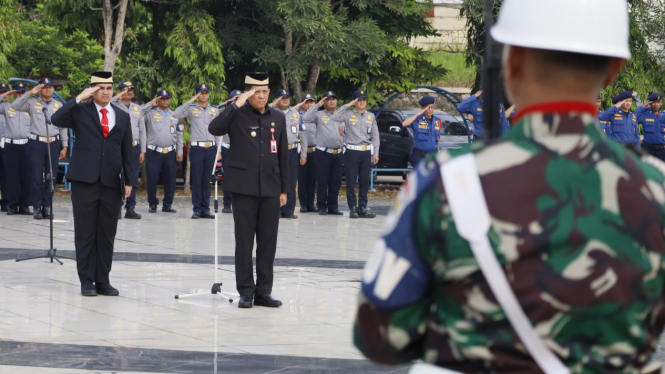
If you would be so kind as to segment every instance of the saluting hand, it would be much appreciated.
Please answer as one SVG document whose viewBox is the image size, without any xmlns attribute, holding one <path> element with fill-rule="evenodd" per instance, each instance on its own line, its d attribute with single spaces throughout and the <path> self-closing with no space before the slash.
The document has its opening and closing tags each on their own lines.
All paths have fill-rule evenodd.
<svg viewBox="0 0 665 374">
<path fill-rule="evenodd" d="M 236 104 L 238 107 L 242 107 L 246 102 L 248 98 L 254 95 L 256 91 L 256 89 L 253 89 L 246 92 L 245 92 L 239 96 L 236 102 Z"/>
<path fill-rule="evenodd" d="M 13 91 L 4 92 L 6 93 L 0 94 L 0 96 L 3 98 L 0 101 L 4 101 L 5 100 L 10 96 L 14 95 L 16 92 L 16 90 L 11 90 Z"/>
<path fill-rule="evenodd" d="M 617 102 L 614 106 L 620 109 L 626 100 L 622 100 L 622 101 Z"/>
<path fill-rule="evenodd" d="M 76 98 L 76 100 L 80 102 L 89 98 L 94 92 L 98 91 L 100 87 L 98 86 L 94 86 L 96 87 L 91 87 L 87 88 L 80 93 Z"/>
<path fill-rule="evenodd" d="M 644 103 L 642 107 L 646 109 L 647 108 L 651 105 L 651 101 L 648 101 Z"/>
<path fill-rule="evenodd" d="M 119 91 L 115 97 L 115 99 L 120 100 L 125 96 L 128 91 L 128 89 L 126 88 L 121 91 Z"/>
<path fill-rule="evenodd" d="M 355 99 L 353 100 L 347 104 L 347 107 L 353 107 L 356 103 L 358 100 L 359 99 Z"/>
<path fill-rule="evenodd" d="M 304 100 L 303 102 L 299 103 L 294 106 L 294 109 L 298 110 L 305 102 Z"/>
<path fill-rule="evenodd" d="M 152 100 L 151 100 L 150 104 L 154 107 L 158 106 L 158 101 L 159 101 L 161 97 L 157 97 Z"/>
<path fill-rule="evenodd" d="M 323 97 L 317 104 L 318 108 L 319 107 L 325 106 L 324 105 L 327 100 L 327 98 Z"/>
<path fill-rule="evenodd" d="M 29 92 L 31 95 L 35 95 L 39 93 L 44 86 L 44 84 L 38 84 L 38 85 L 32 88 Z"/>
<path fill-rule="evenodd" d="M 282 99 L 280 96 L 279 98 L 275 98 L 275 100 L 271 103 L 268 105 L 271 107 L 276 107 L 278 102 Z"/>
<path fill-rule="evenodd" d="M 480 90 L 478 91 L 473 95 L 477 98 L 478 98 L 482 95 L 483 91 L 484 90 Z"/>
<path fill-rule="evenodd" d="M 188 101 L 189 104 L 193 104 L 196 100 L 197 102 L 199 95 L 200 97 L 201 92 L 198 93 Z"/>
</svg>

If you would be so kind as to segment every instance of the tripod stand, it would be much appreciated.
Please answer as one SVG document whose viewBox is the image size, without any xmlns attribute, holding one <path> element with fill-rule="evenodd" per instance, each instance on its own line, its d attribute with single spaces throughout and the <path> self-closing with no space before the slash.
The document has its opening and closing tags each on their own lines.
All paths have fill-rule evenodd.
<svg viewBox="0 0 665 374">
<path fill-rule="evenodd" d="M 218 180 L 215 171 L 217 162 L 215 157 L 215 161 L 213 164 L 212 176 L 211 174 L 210 182 L 215 184 L 215 198 L 214 202 L 215 222 L 215 235 L 214 268 L 214 282 L 211 289 L 210 294 L 218 295 L 231 303 L 233 302 L 232 296 L 239 296 L 236 294 L 223 292 L 221 289 L 222 283 L 218 281 L 218 244 L 219 246 L 218 227 L 219 212 L 218 209 Z M 181 295 L 175 295 L 175 299 L 190 297 L 207 294 L 209 292 L 202 292 L 198 293 Z M 221 140 L 218 144 L 216 156 L 221 152 Z"/>
<path fill-rule="evenodd" d="M 73 258 L 57 255 L 57 250 L 54 246 L 53 239 L 53 219 L 54 215 L 53 208 L 53 194 L 55 190 L 54 176 L 53 172 L 51 150 L 51 142 L 46 143 L 48 157 L 49 169 L 49 173 L 45 175 L 49 182 L 49 206 L 50 218 L 49 216 L 50 224 L 50 247 L 45 255 L 28 257 L 26 258 L 17 258 L 16 262 L 42 258 L 48 258 L 52 264 L 53 260 L 57 261 L 60 265 L 64 265 L 60 258 L 64 259 L 77 260 Z M 46 127 L 46 133 L 47 141 L 50 140 L 49 127 L 52 124 L 50 116 L 46 107 L 43 107 L 42 111 L 45 117 Z"/>
</svg>

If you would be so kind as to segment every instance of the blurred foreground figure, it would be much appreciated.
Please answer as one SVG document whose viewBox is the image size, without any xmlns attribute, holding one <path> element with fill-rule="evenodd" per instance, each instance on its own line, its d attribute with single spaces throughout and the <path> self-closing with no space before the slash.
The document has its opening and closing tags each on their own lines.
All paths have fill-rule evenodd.
<svg viewBox="0 0 665 374">
<path fill-rule="evenodd" d="M 444 151 L 426 158 L 407 180 L 385 230 L 365 268 L 354 335 L 355 343 L 366 356 L 377 362 L 393 364 L 422 359 L 431 364 L 466 373 L 541 373 L 531 353 L 532 345 L 523 344 L 490 287 L 497 279 L 486 279 L 472 251 L 480 240 L 492 249 L 512 291 L 525 315 L 526 325 L 551 357 L 563 363 L 561 372 L 588 373 L 643 373 L 656 349 L 665 319 L 663 296 L 663 269 L 665 206 L 665 164 L 651 156 L 640 154 L 604 137 L 597 121 L 598 108 L 594 103 L 600 89 L 613 81 L 629 57 L 626 0 L 505 0 L 492 36 L 504 45 L 503 71 L 507 96 L 520 110 L 514 120 L 515 126 L 496 143 L 477 142 L 467 149 Z M 451 215 L 460 200 L 448 199 L 451 194 L 468 188 L 454 173 L 442 181 L 441 170 L 467 159 L 472 167 L 460 173 L 463 178 L 471 169 L 484 201 L 463 201 L 487 209 L 489 232 L 471 243 L 462 238 L 458 218 Z M 563 22 L 580 26 L 569 29 L 559 27 Z"/>
</svg>

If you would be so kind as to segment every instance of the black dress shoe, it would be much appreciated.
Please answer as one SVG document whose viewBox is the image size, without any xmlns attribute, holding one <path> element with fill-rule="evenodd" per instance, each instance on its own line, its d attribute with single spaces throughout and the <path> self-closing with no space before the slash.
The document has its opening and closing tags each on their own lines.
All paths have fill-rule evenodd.
<svg viewBox="0 0 665 374">
<path fill-rule="evenodd" d="M 128 207 L 127 206 L 126 211 L 124 218 L 129 219 L 141 219 L 141 215 L 135 212 L 134 207 Z"/>
<path fill-rule="evenodd" d="M 238 308 L 252 308 L 252 303 L 253 299 L 252 296 L 241 296 L 239 301 L 238 304 Z"/>
<path fill-rule="evenodd" d="M 317 208 L 313 207 L 307 207 L 307 212 L 318 212 L 319 210 Z"/>
<path fill-rule="evenodd" d="M 52 218 L 51 217 L 51 215 L 50 208 L 46 208 L 46 207 L 42 209 L 42 215 L 44 219 Z"/>
<path fill-rule="evenodd" d="M 171 213 L 175 213 L 178 211 L 176 210 L 169 206 L 170 207 L 163 206 L 162 208 L 162 212 Z"/>
<path fill-rule="evenodd" d="M 301 206 L 300 211 L 302 213 L 306 213 L 308 212 L 308 208 L 304 206 Z"/>
<path fill-rule="evenodd" d="M 282 302 L 273 298 L 271 295 L 267 294 L 268 295 L 258 296 L 260 295 L 255 295 L 254 300 L 254 305 L 268 307 L 278 307 L 282 306 Z"/>
<path fill-rule="evenodd" d="M 157 207 L 156 205 L 150 205 L 149 208 L 149 213 L 156 213 Z"/>
<path fill-rule="evenodd" d="M 375 218 L 377 214 L 369 212 L 366 207 L 360 207 L 358 211 L 358 216 L 361 218 Z"/>
<path fill-rule="evenodd" d="M 328 210 L 328 214 L 333 215 L 342 215 L 344 214 L 337 209 L 333 210 Z"/>
<path fill-rule="evenodd" d="M 201 217 L 201 213 L 196 211 L 192 213 L 191 219 L 200 219 Z"/>
<path fill-rule="evenodd" d="M 224 206 L 222 210 L 222 213 L 231 213 L 233 212 L 230 206 Z"/>
<path fill-rule="evenodd" d="M 97 296 L 97 292 L 95 287 L 93 284 L 89 283 L 90 284 L 82 284 L 81 287 L 81 295 L 84 296 Z"/>
<path fill-rule="evenodd" d="M 349 218 L 357 218 L 359 217 L 357 208 L 356 207 L 352 207 L 350 210 L 350 213 Z"/>
<path fill-rule="evenodd" d="M 288 219 L 298 219 L 298 216 L 293 214 L 289 214 L 291 215 L 282 215 L 281 218 Z"/>
<path fill-rule="evenodd" d="M 201 218 L 208 219 L 213 219 L 216 217 L 208 211 L 205 211 L 200 214 Z"/>
<path fill-rule="evenodd" d="M 18 210 L 18 214 L 21 215 L 33 215 L 33 212 L 28 208 L 19 208 Z"/>
<path fill-rule="evenodd" d="M 36 210 L 33 215 L 33 218 L 37 220 L 41 220 L 43 219 L 42 212 L 38 210 Z"/>
<path fill-rule="evenodd" d="M 101 295 L 110 296 L 119 296 L 119 291 L 113 287 L 109 284 L 103 284 L 97 283 L 95 286 L 97 293 L 97 294 Z"/>
<path fill-rule="evenodd" d="M 8 209 L 7 211 L 7 215 L 13 215 L 18 214 L 16 210 L 17 209 Z"/>
<path fill-rule="evenodd" d="M 319 210 L 319 215 L 327 215 L 328 213 L 326 210 L 322 209 L 323 210 Z"/>
</svg>

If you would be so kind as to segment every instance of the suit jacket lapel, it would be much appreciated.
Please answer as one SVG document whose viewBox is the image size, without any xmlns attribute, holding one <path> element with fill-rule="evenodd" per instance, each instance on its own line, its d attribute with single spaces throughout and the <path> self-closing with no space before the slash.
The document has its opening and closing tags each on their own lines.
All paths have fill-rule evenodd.
<svg viewBox="0 0 665 374">
<path fill-rule="evenodd" d="M 98 130 L 101 136 L 102 135 L 103 137 L 103 134 L 101 126 L 101 122 L 99 116 L 97 112 L 96 107 L 94 102 L 89 102 L 87 106 L 89 114 L 91 115 Z"/>
</svg>

